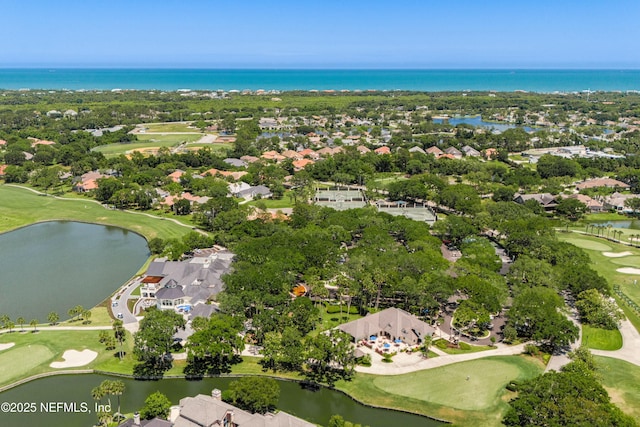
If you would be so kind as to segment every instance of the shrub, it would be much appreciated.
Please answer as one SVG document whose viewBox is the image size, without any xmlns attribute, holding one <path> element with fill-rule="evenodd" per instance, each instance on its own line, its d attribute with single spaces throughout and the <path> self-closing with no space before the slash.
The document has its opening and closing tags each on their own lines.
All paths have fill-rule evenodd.
<svg viewBox="0 0 640 427">
<path fill-rule="evenodd" d="M 340 306 L 331 304 L 326 306 L 326 312 L 329 314 L 333 314 L 340 313 L 341 311 Z M 359 314 L 359 311 L 358 307 L 352 306 L 348 309 L 348 314 Z M 343 305 L 342 308 L 342 313 L 347 314 L 347 306 Z"/>
</svg>

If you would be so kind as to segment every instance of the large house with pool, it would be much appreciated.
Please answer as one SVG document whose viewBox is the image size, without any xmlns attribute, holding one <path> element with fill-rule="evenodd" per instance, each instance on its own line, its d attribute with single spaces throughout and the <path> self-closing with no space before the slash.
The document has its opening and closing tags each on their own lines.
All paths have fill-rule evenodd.
<svg viewBox="0 0 640 427">
<path fill-rule="evenodd" d="M 211 314 L 211 306 L 207 303 L 223 289 L 222 275 L 229 273 L 234 254 L 224 248 L 217 247 L 197 251 L 192 258 L 182 261 L 169 261 L 165 258 L 159 258 L 152 261 L 141 281 L 140 294 L 142 299 L 147 299 L 147 305 L 153 305 L 162 310 L 174 310 L 187 313 L 194 311 Z"/>
</svg>

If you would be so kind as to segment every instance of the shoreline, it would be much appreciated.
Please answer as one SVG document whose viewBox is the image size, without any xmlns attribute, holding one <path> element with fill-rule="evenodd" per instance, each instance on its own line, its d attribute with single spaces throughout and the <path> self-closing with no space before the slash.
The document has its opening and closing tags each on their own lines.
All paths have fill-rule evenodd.
<svg viewBox="0 0 640 427">
<path fill-rule="evenodd" d="M 29 377 L 18 380 L 10 384 L 0 387 L 0 394 L 7 391 L 25 384 L 34 381 L 44 378 L 61 375 L 102 375 L 106 376 L 126 378 L 138 381 L 151 381 L 174 380 L 196 381 L 198 380 L 191 380 L 183 375 L 175 375 L 163 376 L 162 378 L 153 380 L 139 379 L 130 374 L 125 374 L 93 369 L 80 370 L 54 371 L 33 375 Z M 319 384 L 320 387 L 341 393 L 355 402 L 364 406 L 372 408 L 398 412 L 419 416 L 432 420 L 446 424 L 453 424 L 450 421 L 419 413 L 401 409 L 381 406 L 361 401 L 343 390 L 337 388 Z M 305 381 L 273 375 L 241 374 L 222 374 L 215 376 L 206 376 L 202 378 L 237 378 L 254 376 L 267 377 L 281 381 L 294 382 L 300 384 Z"/>
</svg>

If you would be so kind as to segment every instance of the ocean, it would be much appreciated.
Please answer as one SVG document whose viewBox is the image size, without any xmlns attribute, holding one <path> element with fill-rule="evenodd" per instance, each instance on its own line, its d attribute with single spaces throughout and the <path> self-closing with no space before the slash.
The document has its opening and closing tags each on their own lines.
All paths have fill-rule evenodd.
<svg viewBox="0 0 640 427">
<path fill-rule="evenodd" d="M 277 90 L 281 91 L 300 90 L 365 90 L 458 91 L 514 91 L 518 90 L 535 92 L 624 91 L 640 91 L 640 70 L 418 70 L 345 70 L 205 69 L 76 69 L 72 68 L 28 69 L 4 68 L 0 70 L 0 89 L 15 90 L 25 89 L 72 90 L 104 90 L 123 89 L 175 91 L 180 89 L 201 90 Z"/>
</svg>

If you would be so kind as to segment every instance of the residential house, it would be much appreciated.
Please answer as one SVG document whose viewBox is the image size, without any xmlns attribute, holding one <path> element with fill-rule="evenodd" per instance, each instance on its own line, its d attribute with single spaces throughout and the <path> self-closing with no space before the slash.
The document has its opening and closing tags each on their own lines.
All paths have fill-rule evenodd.
<svg viewBox="0 0 640 427">
<path fill-rule="evenodd" d="M 374 150 L 375 153 L 379 155 L 391 154 L 391 149 L 387 146 L 383 146 Z"/>
<path fill-rule="evenodd" d="M 97 180 L 102 178 L 106 178 L 109 176 L 96 171 L 91 171 L 93 172 L 88 172 L 82 175 L 79 179 L 73 186 L 73 190 L 77 192 L 86 192 L 94 190 L 98 188 Z"/>
<path fill-rule="evenodd" d="M 308 148 L 301 150 L 299 153 L 304 157 L 308 157 L 313 160 L 316 160 L 320 158 L 320 156 L 313 150 L 309 148 Z"/>
<path fill-rule="evenodd" d="M 436 146 L 432 146 L 425 150 L 426 154 L 430 154 L 436 156 L 434 157 L 438 158 L 444 154 L 444 153 L 441 149 Z"/>
<path fill-rule="evenodd" d="M 484 151 L 484 156 L 487 160 L 491 160 L 497 157 L 498 153 L 498 150 L 494 148 L 489 148 L 485 150 Z"/>
<path fill-rule="evenodd" d="M 369 314 L 364 317 L 338 326 L 337 328 L 352 336 L 355 342 L 363 340 L 368 340 L 371 336 L 382 337 L 386 337 L 392 340 L 398 339 L 409 345 L 418 345 L 422 343 L 425 336 L 433 334 L 435 330 L 432 326 L 420 320 L 416 317 L 405 311 L 397 308 L 389 308 L 374 314 Z"/>
<path fill-rule="evenodd" d="M 576 199 L 587 206 L 588 211 L 592 213 L 596 213 L 604 211 L 604 207 L 603 203 L 586 195 L 580 194 L 574 194 L 567 197 L 569 198 Z"/>
<path fill-rule="evenodd" d="M 252 163 L 254 163 L 260 160 L 259 158 L 254 156 L 250 156 L 246 155 L 247 156 L 242 156 L 241 155 L 240 160 L 244 161 L 249 164 Z"/>
<path fill-rule="evenodd" d="M 461 150 L 466 156 L 473 157 L 481 157 L 481 152 L 468 145 L 465 145 Z"/>
<path fill-rule="evenodd" d="M 627 183 L 610 178 L 599 178 L 587 180 L 576 185 L 576 189 L 579 191 L 585 189 L 604 187 L 609 188 L 616 188 L 625 190 L 631 188 Z"/>
<path fill-rule="evenodd" d="M 128 419 L 122 423 L 117 426 L 120 427 L 172 427 L 173 425 L 171 421 L 154 418 L 150 420 L 141 419 L 140 415 L 137 411 L 132 418 Z"/>
<path fill-rule="evenodd" d="M 194 308 L 197 304 L 203 304 L 221 291 L 224 285 L 221 277 L 230 271 L 232 260 L 234 255 L 226 249 L 219 247 L 210 248 L 196 253 L 193 258 L 183 261 L 168 261 L 164 258 L 159 258 L 152 261 L 141 281 L 141 297 L 155 300 L 156 307 L 163 310 L 174 309 L 179 310 L 178 306 L 189 305 Z"/>
<path fill-rule="evenodd" d="M 427 154 L 424 149 L 423 149 L 419 146 L 413 146 L 415 147 L 411 147 L 408 151 L 411 153 L 416 153 Z"/>
<path fill-rule="evenodd" d="M 516 203 L 523 204 L 529 200 L 534 200 L 539 204 L 547 211 L 552 211 L 556 208 L 557 204 L 556 197 L 549 193 L 523 194 L 516 193 L 513 199 Z"/>
<path fill-rule="evenodd" d="M 312 160 L 303 158 L 303 159 L 293 161 L 292 166 L 293 164 L 294 170 L 295 172 L 302 170 L 307 166 L 316 163 Z"/>
<path fill-rule="evenodd" d="M 616 192 L 611 195 L 604 198 L 603 204 L 605 209 L 610 210 L 614 210 L 620 212 L 627 213 L 631 213 L 633 210 L 625 206 L 625 201 L 632 198 L 636 198 L 640 197 L 639 195 L 635 194 L 623 194 Z"/>
<path fill-rule="evenodd" d="M 180 179 L 186 172 L 182 170 L 178 169 L 168 175 L 168 178 L 175 182 L 179 183 L 180 181 Z"/>
<path fill-rule="evenodd" d="M 445 153 L 450 155 L 453 156 L 454 159 L 462 159 L 463 156 L 461 151 L 460 151 L 454 147 L 449 147 L 444 150 Z"/>
<path fill-rule="evenodd" d="M 282 411 L 275 413 L 261 414 L 257 413 L 253 414 L 222 401 L 220 390 L 214 389 L 210 396 L 200 394 L 194 397 L 187 397 L 180 400 L 179 407 L 179 413 L 173 423 L 173 427 L 298 427 L 314 427 L 316 425 Z"/>
<path fill-rule="evenodd" d="M 239 191 L 236 195 L 236 197 L 243 198 L 247 200 L 251 200 L 257 198 L 268 198 L 272 197 L 271 190 L 267 187 L 263 185 L 259 185 L 257 186 L 253 186 L 247 189 Z"/>
<path fill-rule="evenodd" d="M 0 165 L 0 177 L 4 177 L 5 175 L 6 169 L 8 165 L 4 164 Z"/>
<path fill-rule="evenodd" d="M 248 172 L 244 171 L 223 171 L 213 168 L 204 172 L 203 175 L 209 175 L 214 176 L 219 175 L 225 178 L 231 177 L 232 178 L 236 181 L 240 179 L 244 176 L 248 174 Z"/>
<path fill-rule="evenodd" d="M 304 155 L 296 151 L 290 150 L 286 150 L 281 153 L 285 158 L 286 158 L 294 160 L 299 160 L 303 159 Z"/>
<path fill-rule="evenodd" d="M 371 150 L 365 146 L 364 145 L 360 145 L 356 147 L 356 150 L 362 155 L 363 155 L 370 152 Z"/>
<path fill-rule="evenodd" d="M 247 162 L 241 159 L 233 158 L 227 158 L 223 160 L 226 164 L 227 164 L 234 167 L 245 167 L 247 166 Z"/>
<path fill-rule="evenodd" d="M 238 195 L 240 192 L 251 188 L 251 185 L 247 183 L 241 181 L 241 182 L 234 183 L 230 183 L 229 186 L 229 191 L 231 195 L 235 197 L 239 197 Z"/>
<path fill-rule="evenodd" d="M 174 204 L 179 200 L 185 199 L 189 201 L 191 207 L 195 204 L 199 204 L 201 205 L 206 203 L 210 198 L 206 196 L 196 196 L 188 192 L 183 192 L 178 196 L 168 195 L 159 203 L 169 208 L 173 208 Z"/>
<path fill-rule="evenodd" d="M 276 162 L 277 163 L 286 159 L 286 157 L 275 151 L 268 151 L 263 153 L 260 157 L 266 160 L 271 160 Z"/>
</svg>

